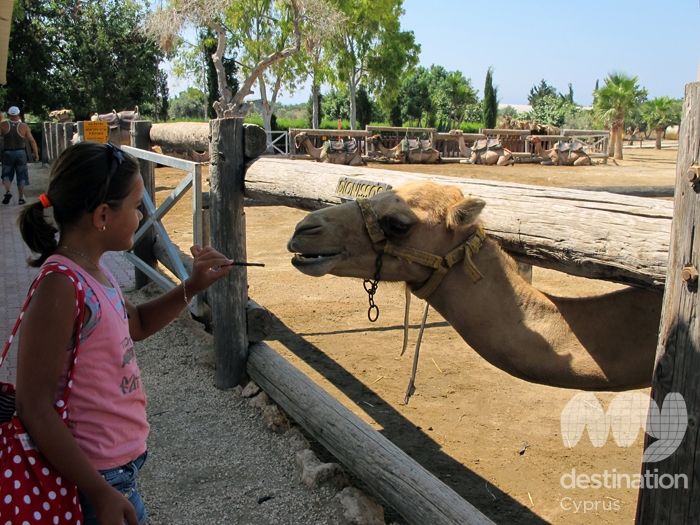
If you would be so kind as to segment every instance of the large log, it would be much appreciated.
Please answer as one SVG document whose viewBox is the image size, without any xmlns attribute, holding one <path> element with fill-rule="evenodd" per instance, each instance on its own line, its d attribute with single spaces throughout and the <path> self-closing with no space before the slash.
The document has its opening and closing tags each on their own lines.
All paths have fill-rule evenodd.
<svg viewBox="0 0 700 525">
<path fill-rule="evenodd" d="M 204 152 L 209 151 L 210 126 L 209 122 L 181 122 L 177 123 L 153 123 L 150 132 L 150 139 L 152 143 L 168 149 Z M 244 124 L 243 132 L 245 137 L 244 147 L 245 157 L 249 159 L 257 157 L 264 152 L 267 146 L 267 136 L 264 130 L 256 125 Z"/>
<path fill-rule="evenodd" d="M 150 132 L 150 139 L 152 143 L 171 148 L 201 151 L 208 151 L 209 147 L 209 122 L 182 122 L 178 123 L 153 123 Z"/>
<path fill-rule="evenodd" d="M 486 201 L 483 218 L 487 232 L 500 241 L 504 248 L 521 261 L 558 270 L 575 275 L 608 280 L 640 286 L 662 288 L 665 279 L 673 204 L 669 201 L 578 190 L 439 176 L 433 176 L 395 171 L 265 157 L 249 164 L 245 179 L 246 196 L 260 201 L 312 210 L 345 201 L 335 193 L 341 176 L 367 181 L 371 184 L 387 183 L 393 187 L 411 181 L 426 180 L 459 186 L 465 194 L 471 194 Z"/>
<path fill-rule="evenodd" d="M 374 493 L 400 513 L 408 524 L 451 525 L 486 524 L 493 523 L 477 509 L 407 455 L 390 441 L 361 420 L 263 342 L 251 347 L 248 363 L 248 373 L 255 382 L 298 423 L 302 426 L 348 469 L 365 483 Z"/>
</svg>

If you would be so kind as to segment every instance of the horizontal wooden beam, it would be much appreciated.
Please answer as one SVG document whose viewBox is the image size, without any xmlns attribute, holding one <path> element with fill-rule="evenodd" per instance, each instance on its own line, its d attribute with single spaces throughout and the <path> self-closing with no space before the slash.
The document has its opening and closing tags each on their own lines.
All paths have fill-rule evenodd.
<svg viewBox="0 0 700 525">
<path fill-rule="evenodd" d="M 370 488 L 372 492 L 402 515 L 406 522 L 411 524 L 452 525 L 489 524 L 494 523 L 386 438 L 360 419 L 264 343 L 251 345 L 247 366 L 248 375 L 288 414 L 328 450 L 349 470 Z"/>
<path fill-rule="evenodd" d="M 245 196 L 260 201 L 311 210 L 344 202 L 335 192 L 340 178 L 356 178 L 371 183 L 381 182 L 396 187 L 406 182 L 426 180 L 460 187 L 464 194 L 475 196 L 487 201 L 482 216 L 488 234 L 499 241 L 504 248 L 520 261 L 590 278 L 596 278 L 645 287 L 661 288 L 665 281 L 673 206 L 673 202 L 610 193 L 519 184 L 505 181 L 490 181 L 420 174 L 378 169 L 266 157 L 249 164 L 245 179 Z"/>
</svg>

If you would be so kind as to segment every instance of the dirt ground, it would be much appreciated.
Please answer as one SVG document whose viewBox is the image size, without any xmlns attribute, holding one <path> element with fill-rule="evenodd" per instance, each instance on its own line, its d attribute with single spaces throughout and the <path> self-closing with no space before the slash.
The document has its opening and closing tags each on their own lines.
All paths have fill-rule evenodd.
<svg viewBox="0 0 700 525">
<path fill-rule="evenodd" d="M 249 269 L 250 296 L 272 312 L 279 322 L 269 344 L 358 415 L 498 523 L 632 523 L 638 494 L 635 488 L 571 489 L 565 482 L 574 470 L 578 474 L 601 474 L 605 471 L 633 475 L 639 474 L 643 432 L 632 447 L 620 448 L 611 439 L 601 448 L 594 448 L 585 436 L 572 450 L 564 446 L 560 433 L 560 415 L 564 406 L 578 392 L 530 384 L 512 377 L 483 361 L 438 314 L 431 312 L 422 345 L 416 392 L 408 405 L 401 404 L 411 369 L 412 351 L 399 358 L 402 336 L 403 288 L 382 283 L 375 298 L 381 313 L 376 324 L 367 320 L 367 296 L 360 281 L 333 277 L 311 278 L 294 270 L 285 244 L 305 212 L 291 208 L 253 205 L 246 209 L 248 260 L 265 262 L 266 267 Z M 377 166 L 399 170 L 557 186 L 674 186 L 677 148 L 674 142 L 664 143 L 663 150 L 654 150 L 650 142 L 643 147 L 626 147 L 625 160 L 580 167 L 553 167 L 525 164 L 508 167 L 487 167 L 456 164 Z M 578 278 L 535 268 L 533 284 L 556 295 L 584 295 L 612 290 L 618 285 Z M 162 221 L 183 250 L 191 244 L 189 202 L 181 202 Z M 156 180 L 158 201 L 162 201 L 182 174 L 159 168 Z M 421 306 L 414 298 L 410 345 L 415 342 Z M 614 394 L 602 393 L 597 396 L 606 409 Z"/>
</svg>

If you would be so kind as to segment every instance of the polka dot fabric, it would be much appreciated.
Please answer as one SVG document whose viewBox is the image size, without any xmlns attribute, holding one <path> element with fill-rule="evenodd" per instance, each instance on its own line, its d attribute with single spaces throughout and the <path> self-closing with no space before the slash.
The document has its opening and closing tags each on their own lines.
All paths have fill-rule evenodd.
<svg viewBox="0 0 700 525">
<path fill-rule="evenodd" d="M 35 447 L 19 419 L 14 414 L 14 386 L 0 382 L 0 406 L 5 408 L 0 414 L 0 525 L 12 524 L 23 525 L 45 524 L 66 525 L 79 525 L 83 522 L 77 487 L 63 478 L 43 457 Z M 76 292 L 76 318 L 75 333 L 79 336 L 84 314 L 84 290 L 74 273 L 65 266 L 55 263 L 44 265 L 34 281 L 0 358 L 0 366 L 4 360 L 26 309 L 41 279 L 51 273 L 62 273 L 68 276 L 74 284 Z M 68 420 L 68 401 L 79 345 L 79 337 L 75 337 L 76 345 L 73 351 L 73 360 L 63 397 L 56 402 L 55 408 L 63 420 Z"/>
</svg>

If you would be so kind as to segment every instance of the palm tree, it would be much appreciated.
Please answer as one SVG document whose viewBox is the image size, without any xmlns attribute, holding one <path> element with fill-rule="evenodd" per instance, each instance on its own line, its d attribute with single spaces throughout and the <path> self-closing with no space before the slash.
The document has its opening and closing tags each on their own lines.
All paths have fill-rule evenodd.
<svg viewBox="0 0 700 525">
<path fill-rule="evenodd" d="M 656 140 L 655 145 L 656 149 L 661 149 L 661 139 L 667 127 L 680 124 L 682 108 L 682 101 L 679 99 L 674 99 L 663 96 L 645 102 L 641 108 L 642 117 L 646 123 L 649 129 L 654 129 L 656 136 Z"/>
<path fill-rule="evenodd" d="M 612 152 L 615 159 L 623 159 L 622 148 L 625 114 L 629 111 L 643 102 L 646 98 L 647 91 L 639 86 L 637 77 L 630 77 L 621 73 L 611 73 L 605 80 L 605 84 L 594 92 L 594 111 L 598 117 L 602 119 L 611 131 L 609 150 L 609 157 Z"/>
</svg>

